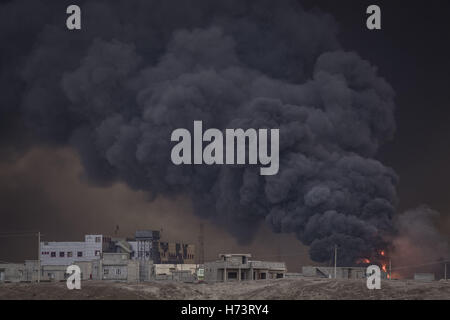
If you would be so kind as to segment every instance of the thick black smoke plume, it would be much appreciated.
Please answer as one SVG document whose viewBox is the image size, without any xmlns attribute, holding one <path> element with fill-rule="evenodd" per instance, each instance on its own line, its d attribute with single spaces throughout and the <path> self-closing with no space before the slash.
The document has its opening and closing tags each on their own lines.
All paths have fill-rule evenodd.
<svg viewBox="0 0 450 320">
<path fill-rule="evenodd" d="M 147 191 L 153 195 L 188 194 L 192 200 L 196 213 L 221 225 L 243 240 L 249 239 L 260 222 L 265 221 L 277 232 L 294 232 L 300 241 L 310 246 L 311 259 L 328 262 L 335 244 L 340 247 L 339 264 L 353 264 L 358 257 L 369 256 L 382 245 L 384 235 L 392 231 L 392 218 L 396 201 L 396 174 L 373 158 L 380 145 L 392 136 L 395 128 L 393 113 L 393 89 L 376 73 L 376 68 L 353 52 L 344 51 L 337 39 L 337 25 L 330 16 L 316 11 L 306 11 L 294 1 L 214 1 L 206 0 L 184 1 L 173 0 L 109 1 L 82 2 L 82 31 L 68 31 L 65 26 L 65 1 L 13 1 L 2 5 L 0 10 L 1 74 L 0 114 L 5 125 L 21 119 L 39 142 L 72 145 L 79 151 L 88 179 L 103 185 L 122 180 L 134 189 Z M 247 166 L 174 166 L 170 159 L 170 133 L 177 128 L 192 128 L 193 120 L 202 120 L 205 128 L 280 128 L 280 172 L 274 176 L 259 176 L 259 168 Z"/>
</svg>

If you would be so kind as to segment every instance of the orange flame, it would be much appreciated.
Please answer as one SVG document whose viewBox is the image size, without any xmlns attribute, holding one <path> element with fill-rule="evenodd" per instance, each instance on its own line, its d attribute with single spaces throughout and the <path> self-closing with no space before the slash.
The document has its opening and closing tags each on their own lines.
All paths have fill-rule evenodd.
<svg viewBox="0 0 450 320">
<path fill-rule="evenodd" d="M 370 260 L 366 258 L 361 258 L 357 260 L 356 263 L 361 264 L 369 264 L 370 262 Z"/>
<path fill-rule="evenodd" d="M 385 256 L 385 251 L 383 250 L 381 250 L 380 254 L 382 255 L 380 256 Z"/>
<path fill-rule="evenodd" d="M 387 273 L 386 264 L 383 264 L 382 266 L 382 270 L 386 273 Z"/>
</svg>

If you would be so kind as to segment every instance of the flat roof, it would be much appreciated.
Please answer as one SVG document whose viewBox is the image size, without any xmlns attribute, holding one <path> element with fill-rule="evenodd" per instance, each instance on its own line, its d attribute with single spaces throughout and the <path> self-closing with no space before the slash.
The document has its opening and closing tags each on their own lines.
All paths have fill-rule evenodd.
<svg viewBox="0 0 450 320">
<path fill-rule="evenodd" d="M 229 254 L 219 254 L 219 257 L 225 257 L 240 256 L 251 257 L 251 254 L 247 253 L 248 254 L 242 254 L 233 253 Z"/>
</svg>

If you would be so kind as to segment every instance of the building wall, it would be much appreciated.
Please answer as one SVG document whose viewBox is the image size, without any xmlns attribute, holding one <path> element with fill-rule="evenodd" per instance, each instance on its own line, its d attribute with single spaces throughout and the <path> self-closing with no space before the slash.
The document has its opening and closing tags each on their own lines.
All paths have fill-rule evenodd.
<svg viewBox="0 0 450 320">
<path fill-rule="evenodd" d="M 34 282 L 38 280 L 39 265 L 37 260 L 25 260 L 25 265 L 24 280 L 22 281 L 27 281 Z"/>
<path fill-rule="evenodd" d="M 155 275 L 172 274 L 173 272 L 180 271 L 188 271 L 192 274 L 195 274 L 198 267 L 198 265 L 194 264 L 154 264 L 153 268 L 154 272 Z"/>
<path fill-rule="evenodd" d="M 256 261 L 248 260 L 250 255 L 220 255 L 220 260 L 204 263 L 205 281 L 209 282 L 226 281 L 258 280 L 263 279 L 269 279 L 284 278 L 284 274 L 286 273 L 286 268 L 285 263 L 281 262 Z"/>
<path fill-rule="evenodd" d="M 93 279 L 93 263 L 90 261 L 75 261 L 74 264 L 80 267 L 81 273 L 81 279 L 84 280 L 88 280 Z"/>
<path fill-rule="evenodd" d="M 366 268 L 360 267 L 336 267 L 336 277 L 339 279 L 362 279 L 366 277 Z M 302 267 L 302 272 L 304 276 L 316 277 L 329 278 L 334 278 L 334 267 L 325 267 L 307 266 Z M 385 277 L 382 272 L 382 277 Z"/>
<path fill-rule="evenodd" d="M 304 275 L 301 273 L 285 273 L 285 278 L 294 279 L 298 278 L 302 278 Z"/>
<path fill-rule="evenodd" d="M 106 265 L 108 266 L 103 266 L 102 273 L 102 280 L 127 280 L 128 276 L 128 269 L 127 265 Z"/>
<path fill-rule="evenodd" d="M 85 241 L 73 242 L 41 242 L 41 246 L 40 255 L 41 265 L 72 265 L 76 260 L 77 262 L 98 260 L 103 252 L 108 253 L 120 252 L 129 253 L 131 259 L 136 260 L 153 261 L 154 263 L 181 264 L 195 264 L 195 245 L 182 243 L 168 242 L 161 242 L 159 231 L 146 230 L 136 231 L 134 240 L 123 238 L 113 238 L 100 235 L 85 235 Z"/>
<path fill-rule="evenodd" d="M 150 259 L 150 261 L 139 260 L 138 263 L 138 267 L 139 281 L 148 281 L 152 280 L 153 276 L 153 263 Z"/>
<path fill-rule="evenodd" d="M 139 261 L 129 260 L 127 264 L 127 282 L 136 282 L 140 281 L 139 275 L 140 277 L 139 270 Z"/>
<path fill-rule="evenodd" d="M 60 266 L 48 265 L 46 266 L 42 266 L 41 273 L 41 281 L 55 281 L 55 282 L 67 280 L 68 274 L 66 274 L 67 266 Z"/>
<path fill-rule="evenodd" d="M 25 272 L 25 268 L 24 264 L 0 264 L 0 282 L 18 282 L 22 281 Z"/>
<path fill-rule="evenodd" d="M 40 258 L 42 266 L 47 265 L 65 265 L 67 266 L 72 264 L 76 261 L 90 261 L 99 259 L 102 252 L 103 235 L 85 235 L 85 242 L 41 242 Z"/>
<path fill-rule="evenodd" d="M 129 255 L 125 253 L 104 253 L 101 261 L 102 265 L 102 270 L 101 272 L 102 280 L 128 280 L 128 269 Z"/>
<path fill-rule="evenodd" d="M 158 242 L 157 247 L 158 257 L 154 257 L 154 262 L 160 264 L 168 263 L 169 264 L 195 264 L 195 245 L 191 244 L 178 243 L 166 242 Z"/>
</svg>

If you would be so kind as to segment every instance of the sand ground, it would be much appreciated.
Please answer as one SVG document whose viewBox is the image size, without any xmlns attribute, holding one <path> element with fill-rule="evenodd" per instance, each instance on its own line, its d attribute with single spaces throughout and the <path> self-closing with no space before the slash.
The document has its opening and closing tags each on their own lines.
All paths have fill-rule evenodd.
<svg viewBox="0 0 450 320">
<path fill-rule="evenodd" d="M 313 278 L 300 278 L 298 279 L 285 279 L 219 283 L 212 284 L 202 283 L 182 283 L 157 281 L 153 282 L 135 284 L 116 282 L 94 281 L 83 281 L 81 290 L 68 290 L 65 282 L 51 283 L 8 283 L 0 284 L 0 300 L 9 299 L 62 299 L 66 300 L 79 299 L 85 300 L 96 299 L 183 299 L 191 300 L 204 299 L 280 299 L 284 300 L 289 299 L 309 300 L 314 299 L 414 299 L 441 299 L 450 300 L 450 281 L 419 282 L 411 280 L 402 280 L 382 281 L 382 286 L 380 290 L 368 290 L 364 280 L 340 280 Z"/>
</svg>

